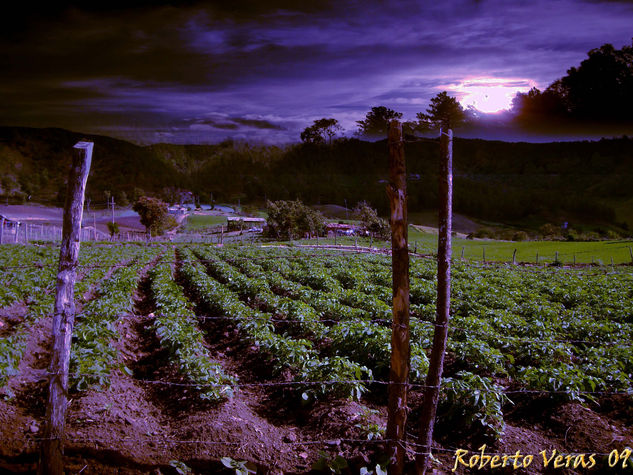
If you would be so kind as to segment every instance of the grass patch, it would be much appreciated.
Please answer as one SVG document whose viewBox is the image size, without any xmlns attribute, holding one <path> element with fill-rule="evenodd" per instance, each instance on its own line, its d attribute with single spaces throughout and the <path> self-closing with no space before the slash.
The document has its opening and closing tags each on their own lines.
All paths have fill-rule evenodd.
<svg viewBox="0 0 633 475">
<path fill-rule="evenodd" d="M 201 215 L 195 214 L 187 217 L 184 227 L 185 232 L 199 232 L 222 225 L 226 225 L 227 221 L 226 216 L 210 215 Z"/>
<path fill-rule="evenodd" d="M 453 247 L 453 257 L 457 259 L 461 258 L 463 248 L 464 259 L 471 261 L 483 261 L 485 252 L 485 260 L 496 262 L 511 262 L 515 248 L 517 262 L 536 263 L 536 257 L 538 252 L 538 263 L 543 264 L 553 264 L 556 258 L 558 252 L 558 262 L 564 265 L 574 263 L 574 255 L 576 264 L 585 264 L 610 265 L 612 257 L 614 264 L 626 264 L 632 261 L 629 248 L 633 248 L 633 240 L 578 242 L 556 241 L 527 241 L 515 242 L 488 240 L 472 240 L 453 237 L 452 241 Z M 436 254 L 438 235 L 422 232 L 409 226 L 409 248 L 423 254 Z M 388 248 L 392 245 L 390 241 L 371 240 L 365 237 L 341 237 L 336 238 L 337 245 L 353 246 L 357 242 L 359 246 L 368 247 L 371 241 L 372 247 Z M 319 245 L 334 245 L 334 238 L 319 238 Z M 316 239 L 292 241 L 296 244 L 316 244 Z"/>
</svg>

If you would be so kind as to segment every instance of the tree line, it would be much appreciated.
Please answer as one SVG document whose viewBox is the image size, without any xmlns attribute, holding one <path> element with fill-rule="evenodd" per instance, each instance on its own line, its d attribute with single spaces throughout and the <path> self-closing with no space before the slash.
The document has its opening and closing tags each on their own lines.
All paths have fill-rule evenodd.
<svg viewBox="0 0 633 475">
<path fill-rule="evenodd" d="M 619 50 L 609 43 L 588 51 L 588 57 L 577 67 L 570 68 L 565 76 L 554 81 L 542 91 L 535 87 L 526 93 L 517 93 L 513 99 L 510 114 L 510 123 L 520 128 L 530 130 L 539 129 L 562 132 L 583 127 L 599 127 L 598 131 L 606 128 L 629 127 L 633 125 L 633 41 L 631 46 L 625 45 Z M 417 113 L 415 120 L 403 120 L 403 133 L 408 134 L 422 133 L 450 127 L 454 129 L 476 126 L 482 116 L 471 106 L 465 109 L 456 98 L 443 91 L 432 98 L 426 111 Z M 403 114 L 383 105 L 372 107 L 365 117 L 356 123 L 358 127 L 354 134 L 363 137 L 386 137 L 390 121 L 403 119 Z M 306 143 L 321 144 L 330 143 L 342 128 L 335 118 L 324 118 L 316 120 L 300 134 L 301 140 Z"/>
</svg>

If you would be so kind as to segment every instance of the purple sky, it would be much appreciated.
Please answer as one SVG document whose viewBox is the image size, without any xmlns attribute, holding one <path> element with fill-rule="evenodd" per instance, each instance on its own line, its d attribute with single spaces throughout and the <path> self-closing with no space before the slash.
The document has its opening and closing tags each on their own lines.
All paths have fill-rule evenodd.
<svg viewBox="0 0 633 475">
<path fill-rule="evenodd" d="M 242 0 L 230 2 L 207 4 L 166 2 L 91 2 L 49 6 L 35 17 L 28 2 L 20 7 L 24 11 L 4 17 L 0 25 L 0 60 L 4 71 L 0 77 L 0 125 L 53 126 L 90 133 L 100 133 L 140 142 L 209 143 L 229 137 L 256 142 L 298 142 L 300 131 L 320 117 L 337 117 L 349 135 L 372 106 L 384 105 L 404 113 L 405 120 L 428 107 L 429 99 L 445 88 L 461 99 L 460 84 L 469 78 L 501 78 L 518 87 L 546 87 L 584 59 L 589 50 L 611 42 L 617 49 L 630 42 L 633 35 L 633 2 L 564 0 L 396 1 L 388 2 L 375 0 L 303 2 Z"/>
</svg>

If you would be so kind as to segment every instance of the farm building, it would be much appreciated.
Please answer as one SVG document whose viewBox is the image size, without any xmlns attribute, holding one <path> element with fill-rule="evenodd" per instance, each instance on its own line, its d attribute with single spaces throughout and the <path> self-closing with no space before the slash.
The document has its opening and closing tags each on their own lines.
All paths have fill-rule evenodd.
<svg viewBox="0 0 633 475">
<path fill-rule="evenodd" d="M 17 221 L 7 217 L 3 215 L 0 215 L 0 222 L 2 225 L 4 231 L 14 233 L 16 228 L 21 224 Z"/>
<path fill-rule="evenodd" d="M 360 230 L 358 226 L 350 224 L 338 223 L 328 223 L 326 227 L 326 232 L 328 236 L 333 235 L 331 236 L 338 235 L 351 235 L 358 234 Z"/>
<path fill-rule="evenodd" d="M 266 219 L 262 218 L 252 217 L 231 216 L 227 218 L 227 224 L 228 230 L 248 230 L 261 231 L 266 224 Z"/>
</svg>

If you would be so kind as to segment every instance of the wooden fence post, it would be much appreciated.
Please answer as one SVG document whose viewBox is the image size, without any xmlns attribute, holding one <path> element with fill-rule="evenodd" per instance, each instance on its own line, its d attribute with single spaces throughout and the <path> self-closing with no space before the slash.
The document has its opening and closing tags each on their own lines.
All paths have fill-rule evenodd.
<svg viewBox="0 0 633 475">
<path fill-rule="evenodd" d="M 399 121 L 393 120 L 390 124 L 388 140 L 389 146 L 389 183 L 387 193 L 390 201 L 392 241 L 393 320 L 392 326 L 390 373 L 388 392 L 388 418 L 386 436 L 389 441 L 388 453 L 390 460 L 389 475 L 398 475 L 403 473 L 406 453 L 404 445 L 407 414 L 407 395 L 410 359 L 409 324 L 409 267 L 406 180 L 406 171 L 402 133 L 402 127 Z"/>
<path fill-rule="evenodd" d="M 93 146 L 93 142 L 78 142 L 74 147 L 73 159 L 68 182 L 63 221 L 63 233 L 60 253 L 52 331 L 53 335 L 53 349 L 49 372 L 50 373 L 49 390 L 46 412 L 46 424 L 44 438 L 42 442 L 40 458 L 40 473 L 46 475 L 61 475 L 63 471 L 63 457 L 67 403 L 69 362 L 75 309 L 74 296 L 74 287 L 76 276 L 76 268 L 80 245 L 80 237 L 85 189 L 91 162 Z"/>
<path fill-rule="evenodd" d="M 512 259 L 512 264 L 515 265 L 516 265 L 516 257 L 517 249 L 514 249 Z"/>
<path fill-rule="evenodd" d="M 0 218 L 0 244 L 3 244 L 4 224 L 5 220 L 4 216 L 3 218 Z"/>
<path fill-rule="evenodd" d="M 460 261 L 464 261 L 465 246 L 462 246 L 461 253 Z"/>
<path fill-rule="evenodd" d="M 419 439 L 422 449 L 416 458 L 416 473 L 425 474 L 432 449 L 433 431 L 439 397 L 442 374 L 447 341 L 450 312 L 451 233 L 452 229 L 452 132 L 449 128 L 446 132 L 440 130 L 440 151 L 441 155 L 439 192 L 440 204 L 439 215 L 437 303 L 435 329 L 423 401 Z"/>
<path fill-rule="evenodd" d="M 21 223 L 18 221 L 15 226 L 14 243 L 16 243 L 18 242 L 19 228 Z"/>
<path fill-rule="evenodd" d="M 633 248 L 631 247 L 629 247 L 629 251 L 631 259 L 632 264 L 633 262 Z"/>
</svg>

